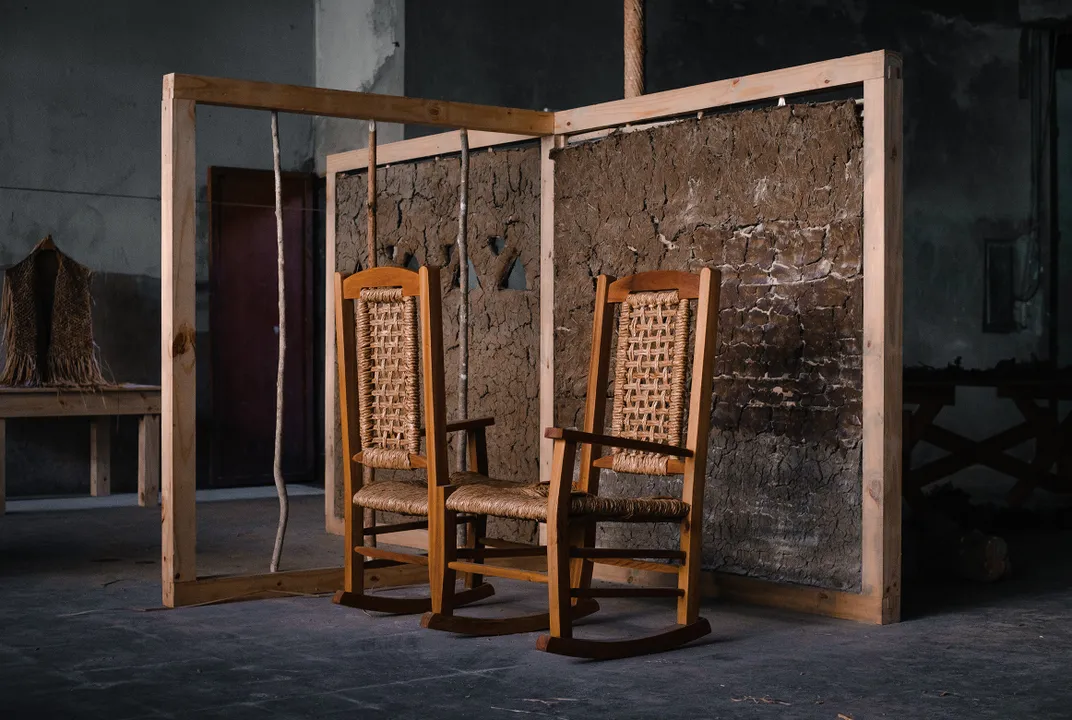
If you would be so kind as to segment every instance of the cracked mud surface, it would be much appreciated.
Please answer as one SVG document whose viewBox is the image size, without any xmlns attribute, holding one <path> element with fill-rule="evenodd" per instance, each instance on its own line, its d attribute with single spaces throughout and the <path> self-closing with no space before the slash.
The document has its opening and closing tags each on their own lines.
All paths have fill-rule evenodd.
<svg viewBox="0 0 1072 720">
<path fill-rule="evenodd" d="M 854 591 L 860 587 L 862 266 L 862 126 L 852 102 L 733 112 L 571 146 L 556 153 L 555 270 L 556 421 L 563 426 L 581 425 L 590 339 L 594 277 L 602 273 L 620 277 L 644 270 L 716 267 L 722 270 L 719 337 L 704 515 L 704 566 L 769 579 Z M 605 526 L 600 544 L 630 543 L 650 547 L 676 545 L 676 526 Z M 601 489 L 611 493 L 680 494 L 680 481 L 618 475 L 604 471 Z"/>
<path fill-rule="evenodd" d="M 495 416 L 495 425 L 487 430 L 491 474 L 507 479 L 538 481 L 539 231 L 539 147 L 472 152 L 470 164 L 468 253 L 479 285 L 470 284 L 470 316 L 469 417 Z M 455 251 L 458 224 L 459 160 L 454 156 L 381 167 L 377 173 L 378 200 L 377 215 L 378 264 L 416 267 L 425 264 L 442 267 L 447 419 L 457 417 L 458 341 L 458 262 Z M 366 172 L 337 178 L 336 262 L 339 272 L 351 273 L 366 266 Z M 492 519 L 489 534 L 520 541 L 535 541 L 535 523 Z M 512 286 L 519 286 L 519 271 L 513 268 L 516 260 L 523 266 L 525 289 L 506 289 L 508 279 L 514 269 Z M 337 506 L 342 508 L 341 458 L 337 458 Z"/>
</svg>

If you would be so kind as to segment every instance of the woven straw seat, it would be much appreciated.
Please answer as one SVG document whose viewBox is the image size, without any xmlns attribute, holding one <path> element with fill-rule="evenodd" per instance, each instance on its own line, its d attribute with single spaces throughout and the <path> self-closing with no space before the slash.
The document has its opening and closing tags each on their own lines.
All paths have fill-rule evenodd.
<svg viewBox="0 0 1072 720">
<path fill-rule="evenodd" d="M 471 472 L 458 472 L 451 475 L 451 484 L 464 486 L 451 494 L 445 505 L 451 511 L 547 522 L 549 484 L 531 483 L 518 483 L 494 480 Z M 676 498 L 646 497 L 608 497 L 575 491 L 571 495 L 569 513 L 571 517 L 596 517 L 604 521 L 627 522 L 675 522 L 688 515 L 690 505 Z"/>
<path fill-rule="evenodd" d="M 381 511 L 407 515 L 427 516 L 428 512 L 428 489 L 426 481 L 419 479 L 377 481 L 363 487 L 356 492 L 353 499 L 355 505 Z M 523 486 L 517 483 L 505 483 L 491 480 L 475 473 L 457 473 L 451 478 L 452 483 L 465 484 L 487 482 Z"/>
</svg>

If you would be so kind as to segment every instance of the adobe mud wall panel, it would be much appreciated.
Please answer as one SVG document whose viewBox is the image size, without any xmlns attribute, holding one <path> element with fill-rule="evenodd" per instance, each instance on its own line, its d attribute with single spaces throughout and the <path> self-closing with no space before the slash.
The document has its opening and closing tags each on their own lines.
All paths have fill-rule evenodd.
<svg viewBox="0 0 1072 720">
<path fill-rule="evenodd" d="M 728 113 L 569 146 L 555 154 L 555 352 L 557 425 L 581 425 L 590 338 L 594 276 L 603 273 L 619 277 L 644 270 L 720 267 L 723 279 L 704 521 L 704 567 L 763 578 L 845 590 L 861 589 L 861 404 L 863 148 L 862 123 L 852 101 Z M 608 525 L 600 544 L 675 545 L 677 529 Z M 655 481 L 605 472 L 600 491 L 679 494 L 681 480 Z"/>
<path fill-rule="evenodd" d="M 474 151 L 470 163 L 469 218 L 469 257 L 477 282 L 470 281 L 470 317 L 469 416 L 493 416 L 496 424 L 488 430 L 489 464 L 494 476 L 535 482 L 538 478 L 539 235 L 539 149 L 535 147 Z M 459 158 L 455 156 L 380 167 L 377 174 L 378 264 L 416 267 L 425 264 L 442 267 L 444 337 L 448 420 L 457 416 L 458 320 L 458 262 L 455 250 L 458 226 Z M 336 263 L 339 272 L 349 273 L 366 267 L 366 171 L 337 178 Z M 526 541 L 535 539 L 535 524 L 492 521 L 491 534 Z M 336 471 L 337 508 L 342 508 L 341 464 Z"/>
</svg>

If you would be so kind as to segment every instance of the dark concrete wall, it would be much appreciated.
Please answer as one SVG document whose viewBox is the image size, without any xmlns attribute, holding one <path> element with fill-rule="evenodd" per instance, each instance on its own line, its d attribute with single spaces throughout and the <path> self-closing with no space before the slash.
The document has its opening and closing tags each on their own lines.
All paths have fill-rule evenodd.
<svg viewBox="0 0 1072 720">
<path fill-rule="evenodd" d="M 106 378 L 122 382 L 159 383 L 160 241 L 160 99 L 162 75 L 177 72 L 313 85 L 316 65 L 314 1 L 236 0 L 224 3 L 194 0 L 181 5 L 119 0 L 99 4 L 59 0 L 39 2 L 0 1 L 0 208 L 0 268 L 21 259 L 43 236 L 51 232 L 60 248 L 96 272 L 93 287 L 95 333 Z M 197 155 L 198 409 L 203 418 L 208 412 L 208 275 L 206 182 L 208 165 L 270 169 L 272 161 L 270 126 L 267 113 L 206 107 L 198 109 Z M 12 495 L 89 492 L 88 420 L 14 422 L 8 422 L 8 493 Z M 311 169 L 312 121 L 305 116 L 283 115 L 280 122 L 283 169 Z M 135 489 L 136 421 L 121 420 L 113 440 L 113 490 L 119 492 Z M 203 436 L 199 438 L 199 466 L 210 456 Z"/>
<path fill-rule="evenodd" d="M 990 367 L 1002 359 L 1045 356 L 1043 300 L 1041 292 L 1016 308 L 1023 329 L 1005 336 L 982 333 L 984 239 L 994 237 L 1017 238 L 1022 257 L 1032 258 L 1031 215 L 1030 101 L 1020 93 L 1020 17 L 1015 0 L 979 3 L 968 0 L 829 0 L 728 2 L 684 0 L 647 1 L 647 91 L 657 91 L 885 48 L 904 55 L 905 164 L 904 243 L 905 363 L 942 366 L 960 359 L 966 367 Z M 415 1 L 407 4 L 407 94 L 538 108 L 563 109 L 622 97 L 622 9 L 620 0 L 596 0 L 584 3 L 549 0 L 536 12 L 522 3 L 470 0 L 439 3 L 435 12 Z M 943 422 L 966 435 L 980 437 L 1019 421 L 1015 408 L 985 391 L 961 392 L 957 407 L 943 411 Z M 981 481 L 977 490 L 1000 495 L 1009 480 L 980 469 L 959 476 L 966 482 Z"/>
<path fill-rule="evenodd" d="M 862 267 L 862 128 L 855 102 L 844 102 L 727 113 L 569 147 L 555 154 L 555 320 L 556 421 L 569 427 L 582 424 L 591 335 L 593 278 L 600 273 L 620 277 L 644 270 L 720 268 L 722 279 L 709 460 L 704 510 L 704 565 L 770 579 L 847 590 L 860 588 Z M 672 526 L 601 525 L 602 543 L 610 546 L 677 547 L 677 528 Z M 611 495 L 680 495 L 680 478 L 662 479 L 605 472 L 600 490 Z"/>
</svg>

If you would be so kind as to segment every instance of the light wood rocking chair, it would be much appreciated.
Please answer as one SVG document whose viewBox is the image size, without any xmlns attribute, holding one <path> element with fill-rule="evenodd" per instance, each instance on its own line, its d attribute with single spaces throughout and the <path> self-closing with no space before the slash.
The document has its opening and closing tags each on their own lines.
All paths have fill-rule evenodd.
<svg viewBox="0 0 1072 720">
<path fill-rule="evenodd" d="M 441 305 L 439 269 L 422 266 L 418 272 L 385 266 L 335 278 L 339 387 L 345 491 L 345 542 L 344 587 L 333 596 L 336 604 L 392 614 L 416 614 L 432 608 L 430 597 L 408 598 L 366 594 L 364 571 L 404 564 L 428 566 L 428 555 L 364 546 L 363 537 L 427 528 L 429 491 L 448 476 L 446 437 L 451 432 L 466 432 L 470 466 L 487 473 L 485 428 L 494 422 L 489 417 L 445 423 Z M 362 484 L 361 464 L 371 468 L 426 471 L 427 479 L 411 478 Z M 456 595 L 458 605 L 490 597 L 495 591 L 477 574 L 466 577 L 467 589 Z M 421 518 L 413 521 L 364 528 L 362 507 Z M 460 521 L 470 524 L 469 550 L 479 556 L 487 517 L 467 516 Z M 426 429 L 420 427 L 418 361 L 423 365 Z M 426 433 L 426 455 L 419 454 L 420 438 Z"/>
<path fill-rule="evenodd" d="M 453 592 L 455 572 L 468 572 L 548 583 L 550 634 L 539 637 L 539 650 L 586 658 L 623 657 L 669 649 L 709 634 L 711 625 L 699 615 L 699 578 L 703 500 L 721 275 L 717 270 L 703 269 L 699 274 L 665 271 L 644 272 L 612 282 L 603 275 L 597 281 L 584 430 L 549 428 L 544 435 L 555 440 L 550 484 L 477 483 L 473 473 L 457 473 L 438 487 L 430 508 L 431 573 L 433 609 L 421 619 L 425 627 L 469 634 L 497 634 L 532 631 L 530 624 L 509 619 L 490 620 L 454 615 L 460 597 Z M 459 513 L 502 516 L 546 522 L 547 574 L 514 570 L 457 559 L 456 524 Z M 591 612 L 592 597 L 676 597 L 678 622 L 663 632 L 643 638 L 609 641 L 573 638 L 572 621 Z M 595 548 L 595 527 L 598 522 L 680 523 L 680 550 Z M 683 476 L 681 498 L 623 498 L 598 495 L 599 469 L 629 473 Z M 593 562 L 628 562 L 630 567 L 677 573 L 677 587 L 643 588 L 591 588 Z M 611 435 L 603 434 L 615 304 L 620 306 Z M 686 393 L 689 299 L 697 299 L 691 392 Z M 579 477 L 573 482 L 577 447 L 581 445 Z M 687 406 L 689 426 L 681 436 Z M 603 447 L 614 448 L 609 456 L 600 455 Z M 676 564 L 654 563 L 651 559 L 670 560 Z"/>
</svg>

